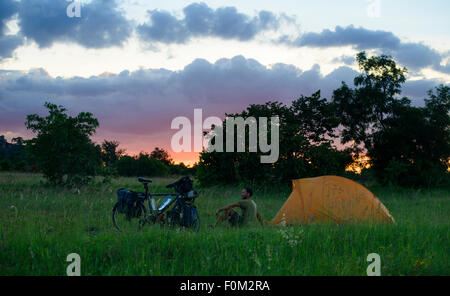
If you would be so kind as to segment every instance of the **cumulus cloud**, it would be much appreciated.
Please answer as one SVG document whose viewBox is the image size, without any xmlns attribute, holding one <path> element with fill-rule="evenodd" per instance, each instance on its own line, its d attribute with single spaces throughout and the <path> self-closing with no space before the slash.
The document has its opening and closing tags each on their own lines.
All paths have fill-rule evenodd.
<svg viewBox="0 0 450 296">
<path fill-rule="evenodd" d="M 208 5 L 203 3 L 193 3 L 187 6 L 183 9 L 184 19 L 178 19 L 170 13 L 166 11 L 156 10 L 148 10 L 148 17 L 149 21 L 137 27 L 137 31 L 142 40 L 150 42 L 177 43 L 186 43 L 190 38 L 198 36 L 211 36 L 226 39 L 235 39 L 243 41 L 251 40 L 259 33 L 266 30 L 275 29 L 279 28 L 280 20 L 285 16 L 278 16 L 268 11 L 260 11 L 257 16 L 251 17 L 245 14 L 238 12 L 235 7 L 222 7 L 215 9 L 210 8 Z"/>
<path fill-rule="evenodd" d="M 56 42 L 72 42 L 88 48 L 107 48 L 113 46 L 121 46 L 131 35 L 135 28 L 139 38 L 151 46 L 154 42 L 182 44 L 194 37 L 214 37 L 244 41 L 253 40 L 259 33 L 270 30 L 280 33 L 285 24 L 293 24 L 298 29 L 297 20 L 284 14 L 277 15 L 268 11 L 259 11 L 254 17 L 240 12 L 234 7 L 221 7 L 214 9 L 202 2 L 189 4 L 182 10 L 183 18 L 177 18 L 171 13 L 161 10 L 148 10 L 148 21 L 135 27 L 125 17 L 116 0 L 92 0 L 81 7 L 81 18 L 70 18 L 65 14 L 69 2 L 61 0 L 23 0 L 19 1 L 5 0 L 0 2 L 0 60 L 11 57 L 14 50 L 24 43 L 24 38 L 35 41 L 41 48 L 49 47 Z M 327 29 L 320 32 L 307 32 L 293 40 L 285 35 L 279 38 L 276 43 L 300 47 L 306 46 L 324 48 L 334 46 L 351 46 L 358 51 L 372 49 L 382 53 L 389 54 L 412 71 L 420 71 L 423 67 L 450 74 L 450 65 L 442 63 L 449 53 L 443 54 L 422 43 L 404 42 L 391 32 L 379 30 L 371 30 L 351 25 L 346 27 L 336 26 L 333 30 Z M 19 35 L 5 35 L 6 22 L 18 14 Z M 353 61 L 349 58 L 333 61 L 350 65 Z"/>
<path fill-rule="evenodd" d="M 400 39 L 390 32 L 378 30 L 374 31 L 363 28 L 357 28 L 352 25 L 346 27 L 336 26 L 333 32 L 332 30 L 326 29 L 319 33 L 312 32 L 306 33 L 294 40 L 292 44 L 296 46 L 328 47 L 333 46 L 347 46 L 349 45 L 354 46 L 359 50 L 364 50 L 374 48 L 380 48 L 393 49 L 399 46 L 400 42 Z"/>
<path fill-rule="evenodd" d="M 435 50 L 423 44 L 419 43 L 401 43 L 396 49 L 386 51 L 391 54 L 401 63 L 405 65 L 409 68 L 416 71 L 422 68 L 428 67 L 430 66 L 436 69 L 442 60 L 442 56 Z"/>
<path fill-rule="evenodd" d="M 403 42 L 391 32 L 379 30 L 371 30 L 360 27 L 358 28 L 351 25 L 346 27 L 337 26 L 332 30 L 326 29 L 318 33 L 314 32 L 305 33 L 294 40 L 291 40 L 285 36 L 279 39 L 278 42 L 287 44 L 291 46 L 303 47 L 302 46 L 323 48 L 330 47 L 352 46 L 355 50 L 364 50 L 373 49 L 378 50 L 382 53 L 391 55 L 398 61 L 409 69 L 415 71 L 419 71 L 420 69 L 430 67 L 440 72 L 448 73 L 448 66 L 441 66 L 441 62 L 446 57 L 428 46 L 421 43 Z"/>
<path fill-rule="evenodd" d="M 66 13 L 67 6 L 71 3 L 65 1 L 45 0 L 21 0 L 19 10 L 19 20 L 20 32 L 28 38 L 33 40 L 42 48 L 49 47 L 56 42 L 70 42 L 77 43 L 87 48 L 101 48 L 115 46 L 121 46 L 128 38 L 131 35 L 132 27 L 130 23 L 119 9 L 115 0 L 94 0 L 86 4 L 81 6 L 81 17 L 77 17 L 69 18 Z"/>
</svg>

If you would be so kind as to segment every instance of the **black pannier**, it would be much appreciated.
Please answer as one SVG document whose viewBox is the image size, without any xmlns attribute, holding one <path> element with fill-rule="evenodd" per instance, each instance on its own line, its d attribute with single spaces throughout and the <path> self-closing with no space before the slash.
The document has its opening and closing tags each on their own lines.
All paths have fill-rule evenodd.
<svg viewBox="0 0 450 296">
<path fill-rule="evenodd" d="M 189 204 L 184 204 L 183 209 L 183 217 L 181 222 L 183 226 L 188 227 L 192 227 L 198 218 L 198 211 L 197 207 Z"/>
<path fill-rule="evenodd" d="M 136 217 L 140 215 L 140 207 L 138 207 L 138 202 L 139 196 L 137 192 L 134 192 L 130 190 L 123 189 L 119 189 L 117 192 L 118 196 L 118 205 L 119 203 L 118 209 L 119 213 L 123 213 L 126 214 L 131 217 Z"/>
<path fill-rule="evenodd" d="M 126 209 L 127 205 L 126 201 L 127 199 L 127 195 L 129 191 L 124 189 L 120 189 L 117 191 L 118 199 L 118 212 L 121 213 L 126 213 Z"/>
<path fill-rule="evenodd" d="M 167 215 L 173 225 L 179 224 L 180 225 L 186 227 L 192 227 L 198 219 L 198 211 L 197 207 L 191 204 L 186 203 L 180 200 L 174 208 L 169 211 L 168 211 Z"/>
</svg>

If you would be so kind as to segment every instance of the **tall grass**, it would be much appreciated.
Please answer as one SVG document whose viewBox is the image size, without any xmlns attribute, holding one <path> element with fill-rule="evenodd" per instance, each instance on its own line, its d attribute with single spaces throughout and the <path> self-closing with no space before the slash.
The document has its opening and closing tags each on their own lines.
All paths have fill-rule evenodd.
<svg viewBox="0 0 450 296">
<path fill-rule="evenodd" d="M 215 209 L 239 199 L 241 187 L 215 187 L 199 189 L 200 196 L 197 200 L 201 219 L 201 228 L 198 233 L 170 230 L 159 227 L 146 227 L 142 232 L 120 233 L 112 227 L 111 210 L 116 200 L 116 191 L 120 186 L 141 191 L 141 185 L 133 178 L 118 178 L 110 185 L 94 185 L 77 189 L 47 188 L 40 176 L 34 174 L 0 173 L 0 275 L 65 275 L 67 265 L 66 258 L 69 253 L 78 253 L 81 257 L 81 275 L 365 275 L 368 264 L 366 258 L 369 253 L 380 253 L 382 275 L 450 275 L 450 268 L 447 257 L 450 252 L 450 192 L 443 190 L 420 191 L 391 188 L 370 188 L 385 204 L 397 221 L 395 226 L 346 225 L 342 226 L 320 224 L 281 228 L 277 227 L 230 229 L 224 226 L 212 230 L 206 226 L 215 222 Z M 264 219 L 269 220 L 274 216 L 289 195 L 289 190 L 263 189 L 255 188 L 255 200 Z M 150 188 L 155 191 L 166 192 L 165 186 L 171 179 L 156 178 Z"/>
</svg>

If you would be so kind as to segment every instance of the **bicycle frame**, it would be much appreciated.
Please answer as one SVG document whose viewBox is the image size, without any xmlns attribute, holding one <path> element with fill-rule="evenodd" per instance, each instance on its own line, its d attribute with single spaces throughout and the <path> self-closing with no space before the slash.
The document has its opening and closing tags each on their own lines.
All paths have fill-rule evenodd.
<svg viewBox="0 0 450 296">
<path fill-rule="evenodd" d="M 144 183 L 145 192 L 145 196 L 144 203 L 146 199 L 147 200 L 149 208 L 149 215 L 152 216 L 156 215 L 161 214 L 167 209 L 178 199 L 180 195 L 177 193 L 150 193 L 148 187 L 148 183 Z M 156 205 L 156 202 L 154 198 L 159 196 L 170 196 L 175 197 L 165 208 L 163 211 L 159 211 Z"/>
</svg>

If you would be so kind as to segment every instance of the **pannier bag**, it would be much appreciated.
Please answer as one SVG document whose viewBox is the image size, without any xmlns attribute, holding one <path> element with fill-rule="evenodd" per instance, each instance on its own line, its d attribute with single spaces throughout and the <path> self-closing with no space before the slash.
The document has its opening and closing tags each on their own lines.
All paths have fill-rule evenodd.
<svg viewBox="0 0 450 296">
<path fill-rule="evenodd" d="M 195 222 L 198 218 L 198 211 L 197 207 L 192 205 L 186 204 L 184 204 L 183 211 L 182 223 L 184 227 L 189 227 L 193 226 Z"/>
<path fill-rule="evenodd" d="M 129 191 L 124 189 L 120 189 L 117 191 L 118 199 L 118 212 L 121 213 L 126 213 L 126 208 L 127 206 L 126 199 L 128 192 Z"/>
<path fill-rule="evenodd" d="M 140 207 L 137 206 L 138 198 L 138 193 L 129 190 L 123 189 L 119 189 L 117 193 L 118 195 L 118 199 L 119 207 L 118 209 L 119 213 L 123 213 L 126 214 L 131 217 L 136 217 L 140 215 Z"/>
</svg>

